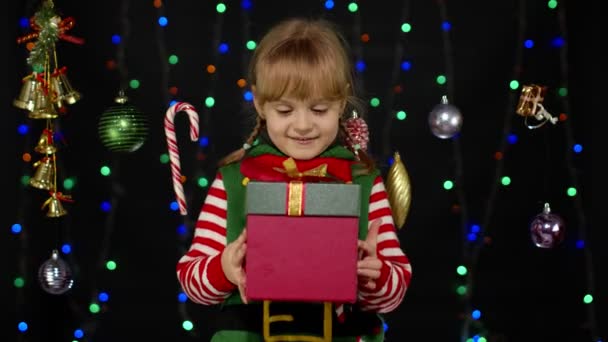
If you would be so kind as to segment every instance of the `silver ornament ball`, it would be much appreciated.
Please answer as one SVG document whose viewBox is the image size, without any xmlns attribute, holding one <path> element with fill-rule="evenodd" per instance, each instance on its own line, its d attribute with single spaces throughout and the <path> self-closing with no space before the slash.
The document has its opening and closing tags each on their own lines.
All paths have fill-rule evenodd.
<svg viewBox="0 0 608 342">
<path fill-rule="evenodd" d="M 444 95 L 440 104 L 437 104 L 431 111 L 428 118 L 428 122 L 432 133 L 437 137 L 443 139 L 451 138 L 461 131 L 463 120 L 462 115 L 458 108 L 448 103 L 447 96 Z"/>
<path fill-rule="evenodd" d="M 58 256 L 58 251 L 53 249 L 52 256 L 41 265 L 38 271 L 38 278 L 41 288 L 46 292 L 55 295 L 63 294 L 72 288 L 74 282 L 72 276 L 71 270 L 68 264 Z"/>
</svg>

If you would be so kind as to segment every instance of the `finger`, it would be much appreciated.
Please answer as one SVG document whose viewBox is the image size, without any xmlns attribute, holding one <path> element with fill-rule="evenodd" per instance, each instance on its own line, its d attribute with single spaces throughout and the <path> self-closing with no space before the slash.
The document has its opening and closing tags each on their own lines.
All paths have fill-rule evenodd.
<svg viewBox="0 0 608 342">
<path fill-rule="evenodd" d="M 382 221 L 381 219 L 375 219 L 371 224 L 368 230 L 366 241 L 370 242 L 371 244 L 375 246 L 377 242 L 377 238 L 380 225 L 381 225 Z"/>
<path fill-rule="evenodd" d="M 370 280 L 374 280 L 379 278 L 380 276 L 380 271 L 376 270 L 364 269 L 359 269 L 361 270 L 357 270 L 357 275 L 360 277 L 366 278 Z"/>
<path fill-rule="evenodd" d="M 246 229 L 244 229 L 241 233 L 236 240 L 234 240 L 235 245 L 239 246 L 240 245 L 246 242 Z"/>
<path fill-rule="evenodd" d="M 360 239 L 358 244 L 359 250 L 359 260 L 363 259 L 365 256 L 370 255 L 374 255 L 375 253 L 375 249 L 367 242 L 369 241 L 362 241 Z"/>
<path fill-rule="evenodd" d="M 234 265 L 240 266 L 242 265 L 246 255 L 247 246 L 246 243 L 244 243 L 235 251 L 234 256 L 234 260 L 233 258 Z"/>
<path fill-rule="evenodd" d="M 366 288 L 370 290 L 374 290 L 376 287 L 376 282 L 371 280 L 367 282 L 364 286 Z"/>
<path fill-rule="evenodd" d="M 382 267 L 382 263 L 379 259 L 371 257 L 367 257 L 357 262 L 357 268 L 360 269 L 366 269 L 377 270 L 379 271 Z"/>
<path fill-rule="evenodd" d="M 246 304 L 248 303 L 246 295 L 246 289 L 244 284 L 238 286 L 241 299 L 244 304 Z"/>
<path fill-rule="evenodd" d="M 365 241 L 370 245 L 371 249 L 368 253 L 368 255 L 372 255 L 375 256 L 376 254 L 378 232 L 381 224 L 381 219 L 377 219 L 372 222 L 372 223 L 369 228 L 367 236 Z"/>
</svg>

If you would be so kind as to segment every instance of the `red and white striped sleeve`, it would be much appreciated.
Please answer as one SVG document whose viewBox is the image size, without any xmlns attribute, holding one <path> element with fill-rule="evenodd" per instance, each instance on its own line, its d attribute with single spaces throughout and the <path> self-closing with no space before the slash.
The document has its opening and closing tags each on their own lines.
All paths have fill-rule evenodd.
<svg viewBox="0 0 608 342">
<path fill-rule="evenodd" d="M 226 278 L 221 265 L 221 253 L 226 245 L 227 196 L 221 174 L 218 173 L 208 192 L 196 223 L 193 239 L 188 252 L 180 258 L 177 264 L 177 276 L 183 290 L 192 301 L 199 304 L 212 305 L 220 303 L 235 289 L 235 285 Z"/>
<path fill-rule="evenodd" d="M 363 310 L 384 313 L 389 312 L 397 308 L 402 301 L 410 283 L 412 272 L 411 266 L 409 260 L 401 248 L 396 231 L 389 202 L 387 193 L 381 176 L 378 176 L 374 181 L 370 196 L 369 213 L 368 219 L 370 223 L 379 218 L 383 221 L 379 229 L 377 243 L 377 253 L 379 258 L 383 263 L 380 278 L 376 280 L 376 289 L 370 290 L 363 288 L 359 288 L 359 303 Z"/>
</svg>

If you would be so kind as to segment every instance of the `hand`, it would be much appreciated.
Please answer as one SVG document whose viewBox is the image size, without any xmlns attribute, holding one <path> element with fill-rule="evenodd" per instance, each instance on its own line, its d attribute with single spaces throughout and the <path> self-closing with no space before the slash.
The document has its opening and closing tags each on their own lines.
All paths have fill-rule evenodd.
<svg viewBox="0 0 608 342">
<path fill-rule="evenodd" d="M 221 255 L 221 263 L 224 274 L 229 281 L 237 286 L 243 303 L 247 304 L 247 301 L 245 291 L 246 282 L 245 271 L 243 266 L 247 248 L 246 241 L 246 230 L 245 228 L 237 239 L 227 245 Z"/>
<path fill-rule="evenodd" d="M 382 262 L 377 256 L 377 241 L 378 231 L 382 221 L 381 219 L 376 219 L 371 224 L 365 241 L 360 240 L 358 241 L 359 255 L 359 260 L 357 264 L 357 272 L 359 285 L 364 287 L 367 289 L 372 290 L 376 288 L 376 280 L 380 277 Z"/>
</svg>

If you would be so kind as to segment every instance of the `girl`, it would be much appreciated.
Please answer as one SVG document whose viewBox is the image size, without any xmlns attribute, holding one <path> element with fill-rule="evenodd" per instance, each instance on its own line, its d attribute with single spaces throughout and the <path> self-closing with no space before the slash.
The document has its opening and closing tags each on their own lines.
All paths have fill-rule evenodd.
<svg viewBox="0 0 608 342">
<path fill-rule="evenodd" d="M 382 178 L 371 160 L 360 146 L 348 144 L 345 123 L 353 109 L 361 113 L 361 105 L 354 96 L 352 69 L 345 40 L 329 21 L 292 18 L 278 24 L 264 36 L 252 57 L 249 77 L 257 114 L 255 127 L 243 147 L 224 159 L 202 207 L 189 251 L 177 263 L 177 276 L 182 287 L 192 301 L 205 305 L 223 304 L 214 322 L 215 333 L 211 342 L 263 342 L 262 307 L 260 303 L 248 303 L 245 293 L 245 256 L 247 252 L 247 235 L 245 227 L 244 192 L 247 180 L 274 181 L 288 181 L 292 179 L 285 172 L 278 172 L 287 158 L 293 159 L 298 170 L 307 170 L 326 163 L 329 179 L 302 179 L 308 181 L 354 182 L 360 185 L 365 211 L 360 217 L 366 227 L 359 234 L 360 259 L 357 264 L 358 284 L 358 301 L 353 305 L 334 305 L 332 327 L 332 341 L 383 341 L 383 331 L 379 313 L 391 312 L 401 303 L 411 278 L 411 268 L 408 259 L 400 247 Z M 322 310 L 309 303 L 276 303 L 295 315 L 294 330 L 288 333 L 292 335 L 307 335 L 302 340 L 311 341 L 323 319 Z"/>
</svg>

